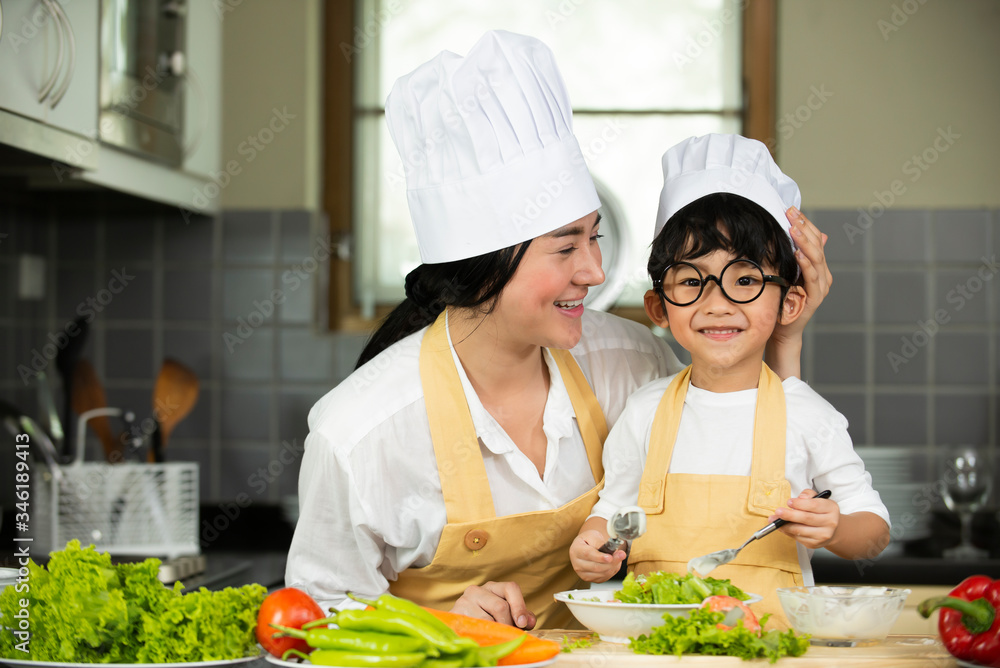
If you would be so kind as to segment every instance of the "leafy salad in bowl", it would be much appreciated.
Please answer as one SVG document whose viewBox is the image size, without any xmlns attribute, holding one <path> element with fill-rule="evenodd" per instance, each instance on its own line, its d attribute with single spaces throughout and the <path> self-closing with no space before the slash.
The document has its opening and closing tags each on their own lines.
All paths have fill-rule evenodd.
<svg viewBox="0 0 1000 668">
<path fill-rule="evenodd" d="M 608 642 L 627 643 L 629 638 L 650 633 L 653 627 L 661 625 L 665 615 L 686 616 L 693 610 L 700 608 L 705 600 L 714 596 L 729 597 L 741 602 L 751 603 L 761 600 L 760 596 L 747 593 L 727 580 L 661 571 L 638 576 L 630 572 L 623 581 L 620 589 L 583 589 L 561 592 L 555 595 L 555 599 L 565 603 L 579 622 Z"/>
</svg>

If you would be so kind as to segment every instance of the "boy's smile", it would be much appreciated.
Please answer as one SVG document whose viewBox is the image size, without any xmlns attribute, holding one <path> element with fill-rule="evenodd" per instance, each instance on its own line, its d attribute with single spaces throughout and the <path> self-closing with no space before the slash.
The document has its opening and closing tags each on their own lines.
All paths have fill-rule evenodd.
<svg viewBox="0 0 1000 668">
<path fill-rule="evenodd" d="M 677 342 L 692 355 L 692 383 L 703 389 L 718 392 L 727 392 L 756 388 L 765 347 L 781 315 L 780 286 L 768 284 L 761 295 L 753 301 L 741 304 L 730 301 L 715 281 L 707 281 L 702 294 L 695 302 L 686 306 L 676 306 L 664 300 L 653 289 L 647 292 L 645 298 L 646 311 L 654 323 L 670 330 Z M 731 252 L 717 250 L 705 256 L 689 260 L 703 276 L 719 276 L 728 263 L 736 258 Z M 785 300 L 784 322 L 794 320 L 801 313 L 802 301 L 799 292 L 792 288 Z M 773 273 L 770 267 L 764 266 L 765 273 Z"/>
</svg>

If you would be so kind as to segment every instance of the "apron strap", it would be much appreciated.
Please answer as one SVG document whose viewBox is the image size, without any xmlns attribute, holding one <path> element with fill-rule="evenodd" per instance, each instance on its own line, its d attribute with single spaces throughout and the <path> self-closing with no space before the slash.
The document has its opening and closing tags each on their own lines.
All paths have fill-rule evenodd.
<svg viewBox="0 0 1000 668">
<path fill-rule="evenodd" d="M 446 327 L 447 308 L 427 330 L 421 344 L 419 366 L 429 427 L 436 458 L 448 522 L 455 523 L 492 519 L 496 514 L 485 466 L 471 413 L 452 354 Z M 595 395 L 578 364 L 567 350 L 551 350 L 570 398 L 584 442 L 595 483 L 603 481 L 602 449 L 608 430 L 604 415 Z"/>
<path fill-rule="evenodd" d="M 785 399 L 781 380 L 767 365 L 762 363 L 756 402 L 750 488 L 747 505 L 748 512 L 766 517 L 772 514 L 775 508 L 790 495 L 790 485 L 785 477 L 785 463 L 787 420 Z"/>
<path fill-rule="evenodd" d="M 641 480 L 637 505 L 641 507 L 647 514 L 659 514 L 663 512 L 664 504 L 664 483 L 669 467 L 684 405 L 692 367 L 689 365 L 676 376 L 665 391 L 659 403 L 653 420 L 645 464 Z"/>
<path fill-rule="evenodd" d="M 595 483 L 600 483 L 604 477 L 602 458 L 603 446 L 608 434 L 608 429 L 603 411 L 579 365 L 567 349 L 549 349 L 557 365 L 570 398 L 581 434 L 583 438 Z"/>
<path fill-rule="evenodd" d="M 437 462 L 441 487 L 449 523 L 496 518 L 495 509 L 478 438 L 458 372 L 455 366 L 446 329 L 446 308 L 427 330 L 422 341 L 419 362 L 420 372 L 430 432 Z"/>
<path fill-rule="evenodd" d="M 747 506 L 748 512 L 765 517 L 771 515 L 776 507 L 790 495 L 790 485 L 785 477 L 785 459 L 787 419 L 784 394 L 780 378 L 762 362 L 755 411 L 752 458 Z M 652 425 L 647 457 L 640 484 L 638 504 L 648 514 L 661 514 L 664 508 L 664 484 L 671 460 L 688 387 L 692 368 L 688 366 L 673 379 L 659 402 Z"/>
</svg>

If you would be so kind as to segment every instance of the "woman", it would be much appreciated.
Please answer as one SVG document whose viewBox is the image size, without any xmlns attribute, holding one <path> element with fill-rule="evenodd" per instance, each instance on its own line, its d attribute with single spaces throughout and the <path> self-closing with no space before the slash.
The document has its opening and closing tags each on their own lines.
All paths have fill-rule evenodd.
<svg viewBox="0 0 1000 668">
<path fill-rule="evenodd" d="M 592 507 L 603 475 L 600 446 L 631 392 L 649 380 L 681 370 L 670 348 L 643 326 L 602 313 L 585 313 L 582 302 L 589 288 L 604 281 L 599 244 L 599 200 L 573 133 L 569 100 L 550 50 L 534 38 L 499 31 L 487 33 L 464 58 L 446 51 L 396 82 L 386 104 L 387 124 L 407 168 L 407 196 L 423 263 L 406 277 L 406 299 L 373 336 L 352 375 L 313 406 L 300 477 L 300 515 L 288 560 L 286 584 L 303 588 L 324 604 L 344 605 L 347 590 L 371 596 L 388 590 L 427 605 L 528 628 L 568 626 L 572 619 L 564 607 L 553 605 L 552 593 L 575 587 L 578 581 L 568 559 L 568 547 Z M 800 262 L 812 310 L 823 299 L 830 285 L 819 232 L 796 211 Z M 802 322 L 772 340 L 767 360 L 780 376 L 797 375 Z"/>
</svg>

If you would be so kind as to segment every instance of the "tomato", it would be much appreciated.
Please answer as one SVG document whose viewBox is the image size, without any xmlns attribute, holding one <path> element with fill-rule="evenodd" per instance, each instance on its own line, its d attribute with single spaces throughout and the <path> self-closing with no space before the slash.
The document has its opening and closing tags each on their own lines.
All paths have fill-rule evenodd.
<svg viewBox="0 0 1000 668">
<path fill-rule="evenodd" d="M 712 596 L 703 600 L 702 607 L 714 612 L 721 612 L 725 613 L 734 608 L 741 608 L 744 614 L 742 619 L 744 628 L 757 634 L 760 630 L 760 625 L 756 616 L 747 605 L 738 599 L 727 596 Z M 734 628 L 720 623 L 716 626 L 723 630 L 728 630 Z"/>
<path fill-rule="evenodd" d="M 307 593 L 295 588 L 284 588 L 273 592 L 265 598 L 258 612 L 256 631 L 256 637 L 261 646 L 271 654 L 279 658 L 289 649 L 296 649 L 308 654 L 312 649 L 301 639 L 285 637 L 274 638 L 273 634 L 278 632 L 270 624 L 299 628 L 305 623 L 326 617 L 321 608 Z"/>
</svg>

